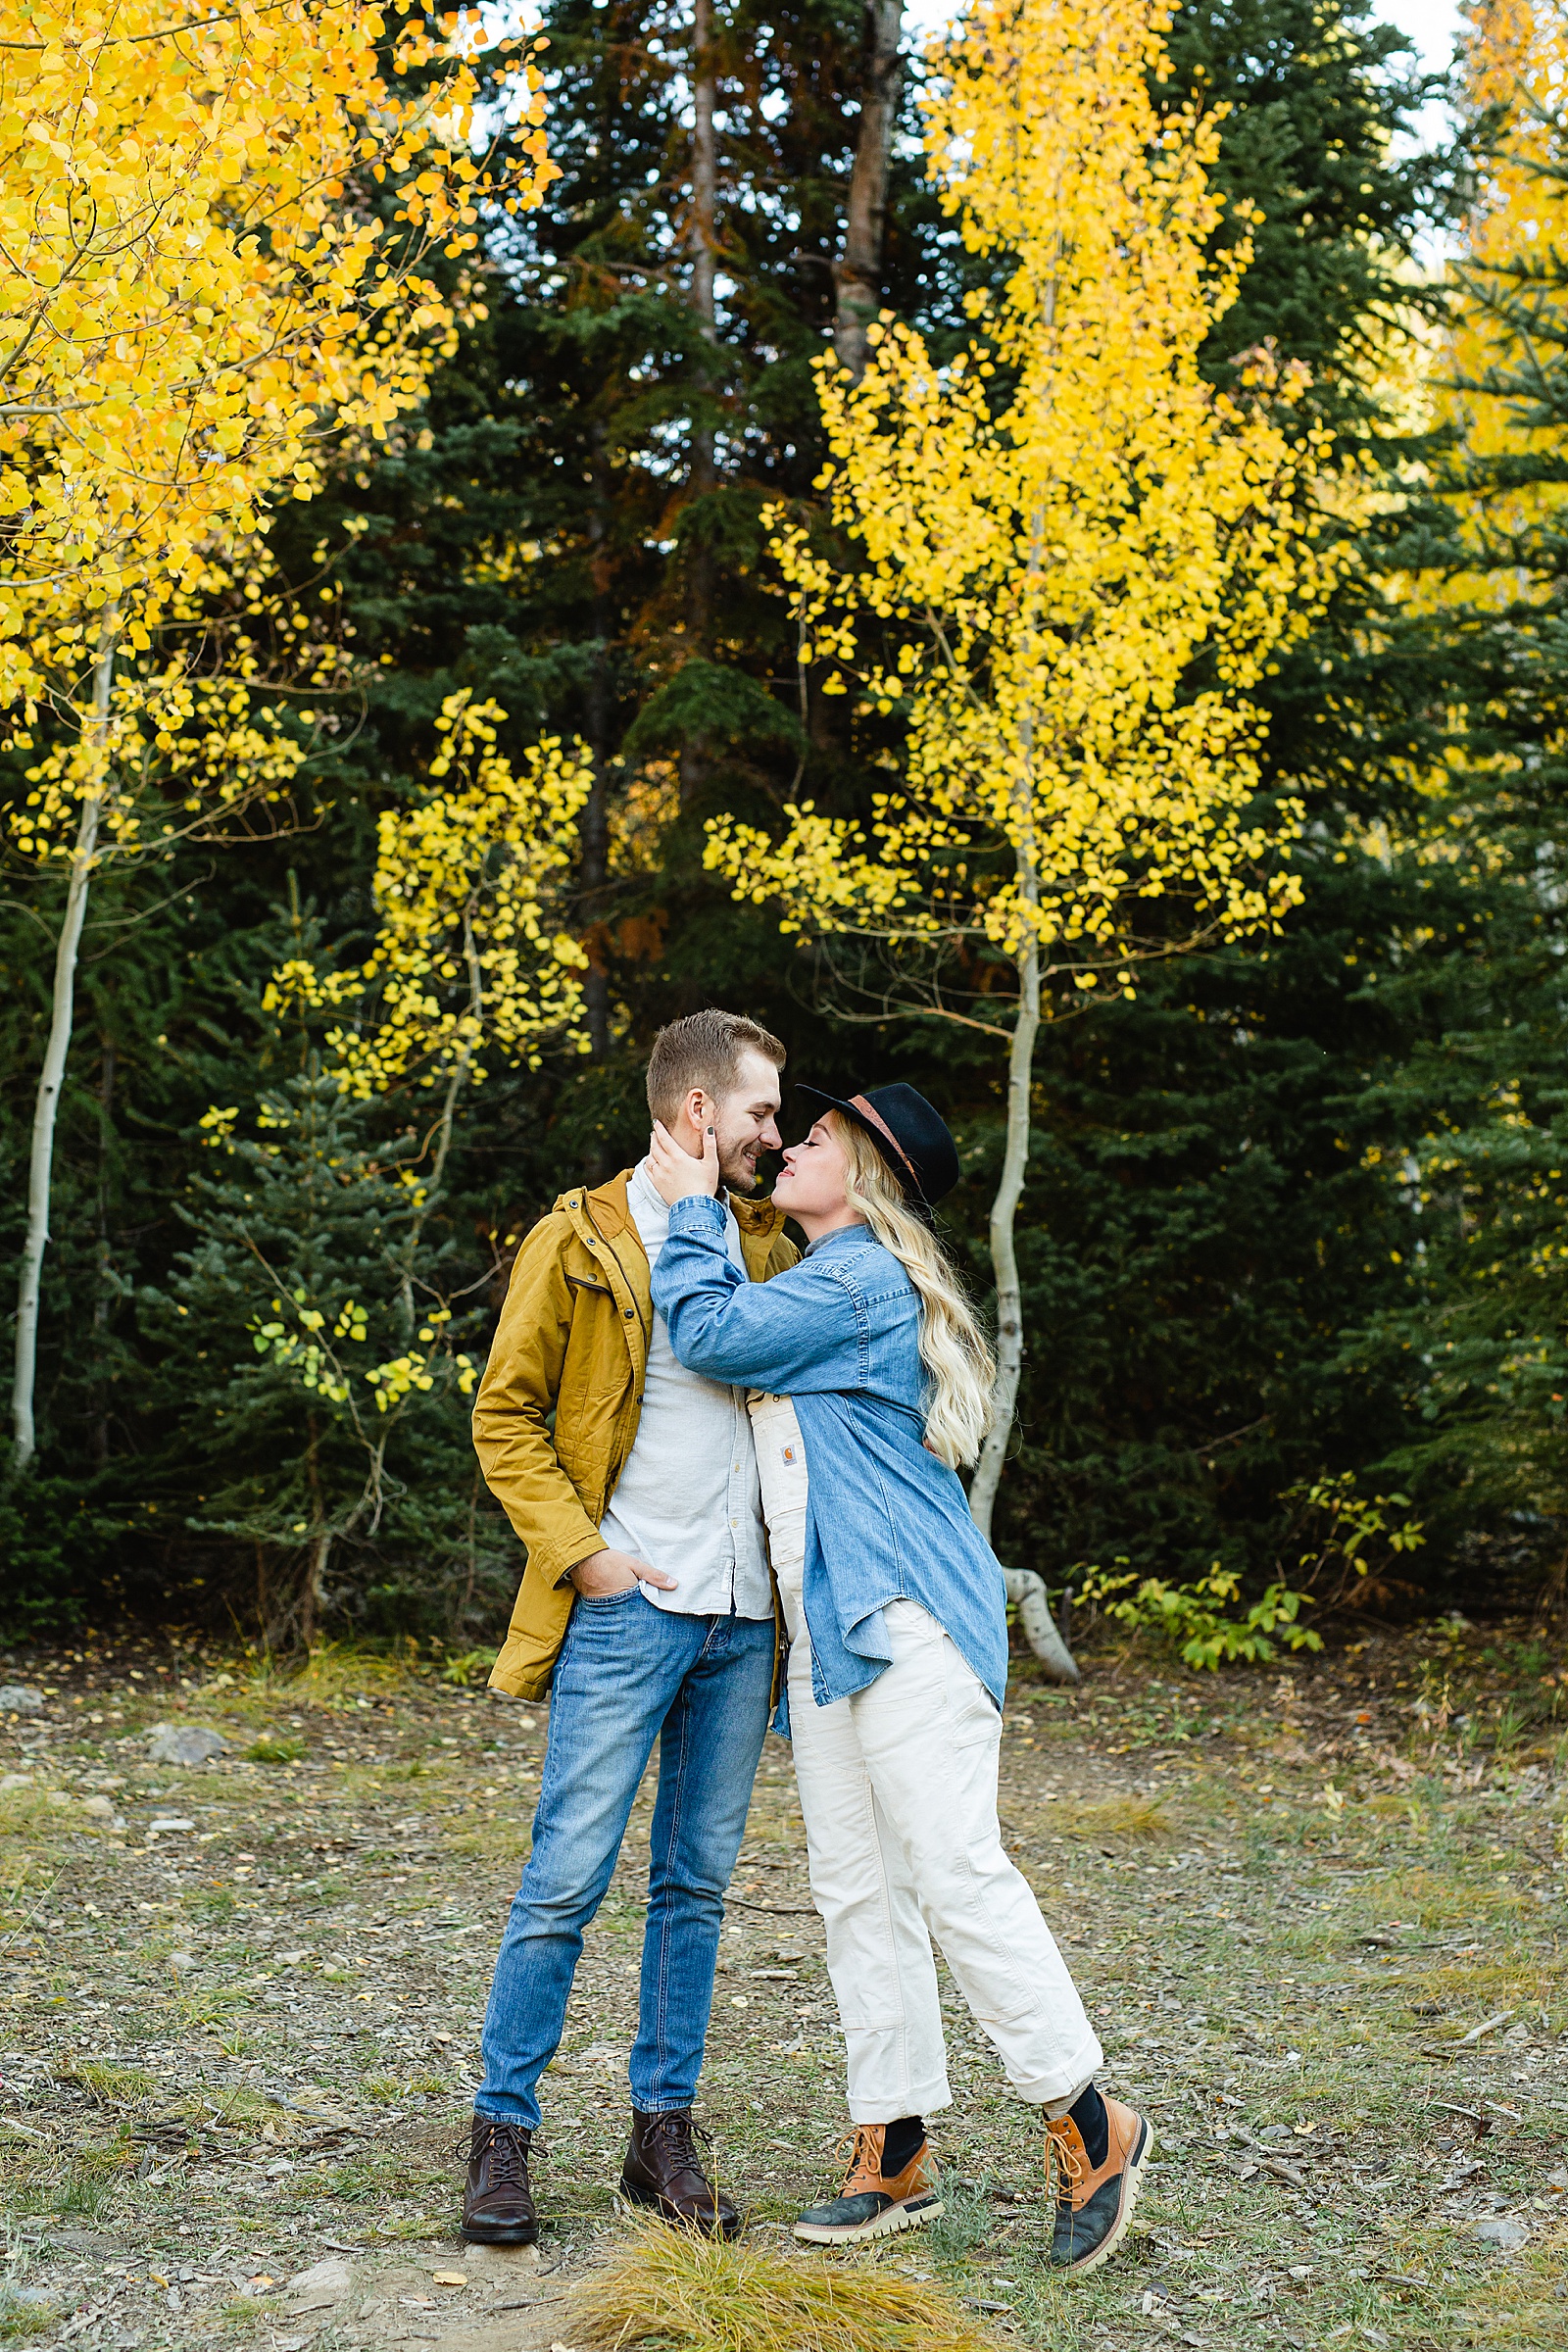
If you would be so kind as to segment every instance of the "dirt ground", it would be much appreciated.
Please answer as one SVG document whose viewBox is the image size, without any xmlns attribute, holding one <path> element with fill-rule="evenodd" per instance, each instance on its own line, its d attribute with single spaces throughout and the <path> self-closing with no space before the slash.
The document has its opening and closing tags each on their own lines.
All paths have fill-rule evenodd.
<svg viewBox="0 0 1568 2352">
<path fill-rule="evenodd" d="M 562 2052 L 546 2079 L 541 2246 L 502 2254 L 455 2238 L 457 2165 L 489 1970 L 526 1841 L 547 1713 L 441 1678 L 441 1664 L 325 1653 L 298 1680 L 170 1636 L 8 1657 L 0 1670 L 44 1704 L 0 1718 L 0 2150 L 8 2191 L 0 2333 L 122 2352 L 210 2344 L 265 2352 L 436 2344 L 444 2352 L 543 2352 L 571 2343 L 569 2288 L 615 2230 L 651 1785 L 584 1955 Z M 935 2123 L 949 2192 L 944 2221 L 870 2257 L 946 2279 L 1005 2342 L 1108 2352 L 1161 2340 L 1211 2347 L 1568 2346 L 1568 1996 L 1562 1957 L 1568 1801 L 1568 1679 L 1558 1643 L 1452 1621 L 1281 1670 L 1197 1677 L 1149 1650 L 1093 1653 L 1082 1691 L 1054 1690 L 1017 1661 L 1004 1739 L 1002 1817 L 1100 2024 L 1111 2086 L 1152 2118 L 1158 2157 L 1124 2254 L 1073 2289 L 1045 2272 L 1040 2136 L 955 1995 L 950 2002 L 955 2106 Z M 842 2061 L 786 1747 L 770 1740 L 729 1910 L 702 2106 L 721 2176 L 777 2244 L 797 2208 L 836 2184 Z M 195 1767 L 152 1761 L 156 1725 L 212 1727 L 228 1751 Z"/>
</svg>

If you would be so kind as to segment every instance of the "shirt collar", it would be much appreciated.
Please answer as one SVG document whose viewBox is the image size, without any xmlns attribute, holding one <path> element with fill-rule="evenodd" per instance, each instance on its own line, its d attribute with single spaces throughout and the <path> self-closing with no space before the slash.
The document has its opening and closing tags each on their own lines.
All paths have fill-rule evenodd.
<svg viewBox="0 0 1568 2352">
<path fill-rule="evenodd" d="M 648 1163 L 646 1157 L 634 1167 L 628 1183 L 628 1190 L 635 1188 L 641 1202 L 650 1209 L 667 1214 L 668 1206 L 653 1183 L 648 1171 Z"/>
<path fill-rule="evenodd" d="M 808 1243 L 802 1255 L 808 1257 L 837 1244 L 851 1244 L 874 1241 L 875 1237 L 866 1223 L 862 1221 L 858 1223 L 836 1229 Z"/>
</svg>

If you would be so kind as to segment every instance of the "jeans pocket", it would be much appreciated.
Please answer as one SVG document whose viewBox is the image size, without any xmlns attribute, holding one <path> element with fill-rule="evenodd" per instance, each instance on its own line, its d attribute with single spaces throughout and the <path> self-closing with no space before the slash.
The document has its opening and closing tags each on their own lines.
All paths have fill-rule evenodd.
<svg viewBox="0 0 1568 2352">
<path fill-rule="evenodd" d="M 640 1591 L 639 1585 L 634 1584 L 618 1592 L 604 1595 L 588 1595 L 579 1593 L 577 1605 L 582 1608 L 598 1612 L 617 1608 L 637 1596 Z"/>
</svg>

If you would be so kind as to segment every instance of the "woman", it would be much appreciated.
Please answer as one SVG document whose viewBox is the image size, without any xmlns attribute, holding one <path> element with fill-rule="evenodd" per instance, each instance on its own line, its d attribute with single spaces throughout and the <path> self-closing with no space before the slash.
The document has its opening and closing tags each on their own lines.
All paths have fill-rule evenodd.
<svg viewBox="0 0 1568 2352">
<path fill-rule="evenodd" d="M 787 1700 L 811 1880 L 847 2043 L 853 2152 L 840 2196 L 801 2216 L 796 2234 L 819 2243 L 849 2243 L 917 2226 L 943 2210 L 923 2118 L 951 2103 L 932 1936 L 1020 2096 L 1042 2108 L 1057 2204 L 1051 2261 L 1075 2274 L 1104 2261 L 1124 2234 L 1153 2137 L 1147 2122 L 1095 2087 L 1102 2050 L 1028 1884 L 1004 1854 L 996 1813 L 996 1782 L 1007 1655 L 1003 1572 L 969 1517 L 956 1466 L 975 1460 L 986 1429 L 993 1369 L 990 1351 L 932 1231 L 932 1208 L 958 1179 L 957 1152 L 941 1118 L 913 1089 L 900 1084 L 841 1101 L 802 1088 L 829 1106 L 803 1143 L 787 1151 L 773 1200 L 808 1236 L 804 1261 L 762 1286 L 745 1283 L 726 1253 L 712 1136 L 699 1164 L 657 1128 L 648 1166 L 672 1214 L 652 1286 L 680 1362 L 713 1379 L 763 1391 L 752 1406 L 771 1555 L 790 1637 Z"/>
</svg>

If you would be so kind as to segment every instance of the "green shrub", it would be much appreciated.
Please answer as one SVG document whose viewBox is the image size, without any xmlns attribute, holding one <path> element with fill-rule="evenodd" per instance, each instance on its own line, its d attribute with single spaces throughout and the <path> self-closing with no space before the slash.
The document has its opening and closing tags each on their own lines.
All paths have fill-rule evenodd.
<svg viewBox="0 0 1568 2352">
<path fill-rule="evenodd" d="M 498 1648 L 482 1646 L 470 1649 L 461 1655 L 452 1657 L 441 1670 L 441 1681 L 466 1688 L 476 1680 L 487 1678 L 499 1655 Z"/>
<path fill-rule="evenodd" d="M 306 1743 L 302 1740 L 264 1734 L 244 1752 L 248 1760 L 265 1764 L 285 1765 L 302 1758 L 306 1751 Z"/>
<path fill-rule="evenodd" d="M 1083 1600 L 1101 1601 L 1107 1617 L 1163 1639 L 1190 1666 L 1213 1669 L 1222 1663 L 1266 1661 L 1277 1655 L 1277 1641 L 1293 1650 L 1322 1648 L 1321 1636 L 1298 1620 L 1311 1597 L 1275 1583 L 1243 1612 L 1238 1607 L 1241 1578 L 1215 1561 L 1206 1576 L 1180 1586 L 1158 1578 L 1137 1579 L 1133 1573 L 1113 1574 L 1096 1566 L 1072 1573 Z"/>
</svg>

